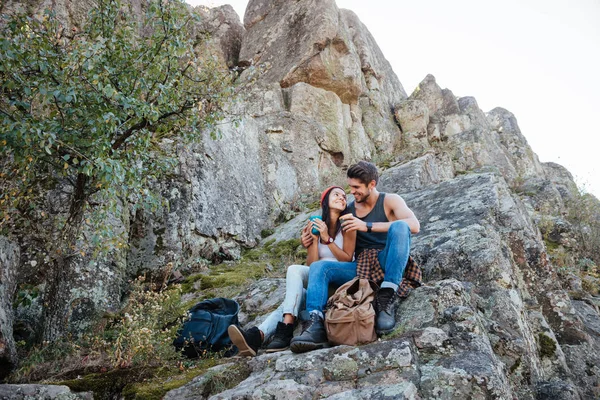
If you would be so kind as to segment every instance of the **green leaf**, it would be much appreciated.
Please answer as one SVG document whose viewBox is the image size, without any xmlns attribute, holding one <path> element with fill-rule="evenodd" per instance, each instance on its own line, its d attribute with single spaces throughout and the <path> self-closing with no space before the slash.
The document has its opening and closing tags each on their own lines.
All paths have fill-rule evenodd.
<svg viewBox="0 0 600 400">
<path fill-rule="evenodd" d="M 219 120 L 223 117 L 222 106 L 231 99 L 231 80 L 217 59 L 209 55 L 200 57 L 192 52 L 195 45 L 202 49 L 205 37 L 197 38 L 186 29 L 191 14 L 182 0 L 149 0 L 147 12 L 138 21 L 122 14 L 120 0 L 110 0 L 90 9 L 88 18 L 77 32 L 76 40 L 66 40 L 60 20 L 50 13 L 44 22 L 16 13 L 4 17 L 0 29 L 0 66 L 2 101 L 16 113 L 17 121 L 0 117 L 0 152 L 8 170 L 15 171 L 15 178 L 10 181 L 12 191 L 0 186 L 0 194 L 9 193 L 10 198 L 3 204 L 44 204 L 47 194 L 45 190 L 28 191 L 35 188 L 53 189 L 60 179 L 76 170 L 90 178 L 83 193 L 95 192 L 102 200 L 94 211 L 113 209 L 121 203 L 115 197 L 141 196 L 143 203 L 151 203 L 151 186 L 178 165 L 174 150 L 177 145 L 199 140 L 200 136 L 192 134 Z M 211 100 L 211 110 L 199 118 L 195 109 L 165 119 L 161 117 L 188 104 L 197 104 L 199 99 Z M 110 227 L 105 227 L 100 217 L 91 228 L 93 235 L 102 233 L 101 247 L 110 242 Z M 179 68 L 172 68 L 183 60 L 193 60 L 185 78 Z M 6 210 L 12 218 L 19 218 L 19 210 L 0 205 L 0 218 Z M 112 150 L 112 144 L 127 131 L 128 137 L 124 145 Z M 173 140 L 172 148 L 162 148 L 163 138 Z M 51 247 L 57 244 L 48 239 L 39 241 Z M 157 210 L 162 205 L 156 197 L 152 202 Z M 141 121 L 151 121 L 151 127 L 145 126 Z"/>
</svg>

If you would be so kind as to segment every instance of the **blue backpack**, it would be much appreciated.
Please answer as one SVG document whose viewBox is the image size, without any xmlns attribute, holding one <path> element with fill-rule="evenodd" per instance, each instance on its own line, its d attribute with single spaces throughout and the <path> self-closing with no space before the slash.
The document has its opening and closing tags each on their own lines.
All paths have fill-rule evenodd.
<svg viewBox="0 0 600 400">
<path fill-rule="evenodd" d="M 208 351 L 216 352 L 226 350 L 226 355 L 234 355 L 238 350 L 233 346 L 227 332 L 228 326 L 232 324 L 239 324 L 238 317 L 239 307 L 238 303 L 233 300 L 225 298 L 215 298 L 213 299 L 205 300 L 197 304 L 189 310 L 190 317 L 182 326 L 179 330 L 173 344 L 178 351 L 182 351 L 184 355 L 190 358 L 196 358 Z"/>
</svg>

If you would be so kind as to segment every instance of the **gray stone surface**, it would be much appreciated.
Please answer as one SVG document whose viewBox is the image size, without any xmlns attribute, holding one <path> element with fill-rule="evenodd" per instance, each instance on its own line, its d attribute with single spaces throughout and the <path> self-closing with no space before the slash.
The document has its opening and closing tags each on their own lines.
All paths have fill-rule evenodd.
<svg viewBox="0 0 600 400">
<path fill-rule="evenodd" d="M 8 374 L 8 373 L 17 362 L 16 348 L 13 336 L 13 301 L 17 283 L 17 272 L 20 262 L 20 254 L 18 246 L 2 236 L 0 236 L 0 380 Z"/>
<path fill-rule="evenodd" d="M 298 388 L 311 387 L 310 396 L 380 396 L 383 390 L 393 391 L 399 380 L 412 383 L 418 390 L 414 395 L 423 398 L 534 398 L 540 393 L 572 393 L 583 398 L 593 396 L 597 381 L 596 371 L 589 366 L 597 365 L 596 338 L 597 307 L 584 302 L 573 302 L 561 287 L 555 271 L 546 258 L 540 232 L 525 206 L 511 190 L 500 173 L 472 173 L 455 177 L 450 173 L 442 179 L 433 179 L 430 172 L 424 180 L 417 174 L 405 172 L 438 160 L 433 154 L 387 170 L 381 176 L 386 191 L 400 192 L 421 221 L 423 231 L 413 238 L 413 255 L 423 268 L 428 285 L 415 290 L 399 307 L 397 330 L 382 341 L 354 349 L 342 346 L 296 356 L 288 352 L 260 356 L 250 361 L 251 374 L 245 382 L 220 396 L 244 396 L 260 392 L 274 380 L 286 381 L 278 386 L 286 396 L 294 397 Z M 356 379 L 369 387 L 369 391 L 347 386 Z M 535 387 L 535 382 L 564 382 L 556 387 Z M 429 171 L 444 170 L 435 164 Z M 298 222 L 291 221 L 290 225 L 298 229 Z"/>
<path fill-rule="evenodd" d="M 67 386 L 49 385 L 25 384 L 14 385 L 12 384 L 0 384 L 0 398 L 4 400 L 93 400 L 93 395 L 91 392 L 73 393 Z"/>
<path fill-rule="evenodd" d="M 86 0 L 74 2 L 66 1 L 36 0 L 25 2 L 17 0 L 8 0 L 0 4 L 0 13 L 10 13 L 16 11 L 29 13 L 39 18 L 43 17 L 44 13 L 46 9 L 51 10 L 55 13 L 57 17 L 68 29 L 74 27 L 80 30 L 88 14 L 90 9 L 97 6 L 98 2 L 95 0 Z M 140 15 L 142 9 L 140 0 L 133 0 L 131 4 L 132 15 Z"/>
<path fill-rule="evenodd" d="M 437 156 L 431 152 L 401 165 L 390 168 L 381 174 L 378 189 L 384 192 L 389 192 L 401 194 L 411 192 L 430 185 L 436 184 L 454 177 L 454 168 L 451 160 L 445 153 Z"/>
<path fill-rule="evenodd" d="M 203 394 L 207 388 L 214 376 L 224 372 L 233 367 L 233 364 L 229 363 L 230 364 L 221 364 L 209 369 L 206 373 L 198 377 L 194 378 L 191 382 L 180 388 L 169 391 L 163 398 L 165 400 L 197 400 L 206 398 Z"/>
<path fill-rule="evenodd" d="M 553 393 L 576 398 L 593 398 L 598 384 L 597 325 L 599 319 L 597 306 L 583 301 L 573 302 L 561 287 L 556 272 L 546 257 L 541 234 L 524 203 L 513 193 L 500 173 L 472 173 L 456 176 L 432 153 L 411 162 L 388 169 L 382 175 L 381 183 L 387 192 L 400 192 L 421 221 L 422 231 L 413 238 L 413 255 L 423 268 L 428 285 L 415 290 L 399 307 L 397 331 L 381 341 L 357 348 L 339 347 L 298 355 L 287 352 L 260 356 L 249 361 L 251 375 L 240 385 L 221 394 L 221 398 L 272 393 L 274 380 L 281 396 L 295 398 L 299 393 L 322 396 L 383 396 L 382 392 L 391 393 L 400 385 L 417 389 L 416 393 L 409 391 L 404 395 L 422 398 L 520 398 L 531 399 Z M 308 215 L 302 215 L 276 231 L 272 238 L 286 238 L 284 231 L 296 232 Z M 257 304 L 251 297 L 244 299 L 259 314 L 276 305 Z M 355 381 L 360 382 L 359 388 L 352 386 Z"/>
<path fill-rule="evenodd" d="M 244 327 L 258 326 L 269 314 L 272 311 L 278 308 L 285 298 L 285 279 L 281 278 L 267 278 L 259 281 L 253 284 L 235 299 L 240 305 L 240 311 L 238 315 L 240 324 Z"/>
<path fill-rule="evenodd" d="M 460 282 L 453 280 L 444 280 L 416 290 L 401 306 L 398 315 L 402 316 L 398 326 L 405 327 L 404 332 L 361 347 L 339 346 L 302 354 L 294 354 L 289 351 L 269 354 L 261 354 L 257 357 L 236 361 L 246 364 L 250 371 L 249 377 L 235 387 L 214 396 L 215 399 L 255 397 L 284 398 L 311 398 L 315 396 L 337 398 L 431 398 L 441 395 L 472 397 L 510 398 L 512 391 L 502 372 L 502 364 L 495 356 L 483 328 L 484 320 L 471 308 L 469 295 Z M 405 325 L 406 320 L 418 321 L 419 308 L 407 302 L 414 297 L 433 305 L 433 318 L 430 323 L 438 326 L 415 330 Z M 470 312 L 460 311 L 454 321 L 446 321 L 434 316 L 443 314 L 441 310 L 451 307 L 462 307 Z M 168 394 L 169 399 L 175 394 L 192 393 L 198 389 L 198 382 L 204 382 L 206 378 L 198 377 L 194 382 Z M 428 344 L 419 349 L 419 342 Z"/>
<path fill-rule="evenodd" d="M 542 167 L 547 177 L 557 189 L 564 201 L 572 198 L 573 194 L 578 192 L 577 187 L 570 172 L 564 167 L 558 164 L 550 162 L 542 163 Z"/>
<path fill-rule="evenodd" d="M 231 5 L 223 5 L 223 6 L 211 8 L 199 6 L 193 10 L 200 15 L 200 20 L 192 34 L 197 34 L 210 33 L 209 44 L 212 48 L 212 54 L 217 54 L 223 64 L 229 68 L 237 67 L 244 29 L 237 14 Z"/>
<path fill-rule="evenodd" d="M 320 1 L 308 0 L 291 3 L 275 1 L 258 0 L 249 2 L 244 20 L 246 29 L 239 60 L 251 64 L 268 64 L 268 69 L 260 78 L 261 82 L 279 82 L 282 87 L 289 87 L 299 82 L 304 82 L 334 92 L 346 103 L 355 102 L 362 90 L 360 60 L 352 49 L 352 45 L 340 21 L 339 10 L 333 0 Z"/>
<path fill-rule="evenodd" d="M 414 400 L 420 398 L 416 386 L 411 382 L 403 382 L 384 386 L 373 386 L 365 388 L 345 391 L 325 398 L 332 400 L 343 400 L 382 399 Z"/>
</svg>

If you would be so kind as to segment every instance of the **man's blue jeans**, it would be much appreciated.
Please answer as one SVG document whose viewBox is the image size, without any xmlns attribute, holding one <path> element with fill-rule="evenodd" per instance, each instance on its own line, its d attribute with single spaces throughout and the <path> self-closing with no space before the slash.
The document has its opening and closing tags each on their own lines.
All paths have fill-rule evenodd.
<svg viewBox="0 0 600 400">
<path fill-rule="evenodd" d="M 328 288 L 330 284 L 340 286 L 356 277 L 356 262 L 320 261 L 316 261 L 310 265 L 306 305 L 307 311 L 324 311 L 328 297 Z M 396 221 L 391 224 L 389 229 L 385 248 L 379 254 L 379 261 L 385 274 L 384 281 L 397 285 L 401 282 L 410 253 L 411 232 L 408 224 L 402 221 Z"/>
</svg>

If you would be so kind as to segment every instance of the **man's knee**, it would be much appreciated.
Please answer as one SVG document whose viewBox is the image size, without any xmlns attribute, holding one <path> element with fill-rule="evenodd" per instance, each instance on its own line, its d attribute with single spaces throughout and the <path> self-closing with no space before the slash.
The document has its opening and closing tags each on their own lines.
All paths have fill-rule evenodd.
<svg viewBox="0 0 600 400">
<path fill-rule="evenodd" d="M 390 226 L 388 230 L 388 235 L 402 236 L 406 236 L 406 235 L 410 236 L 410 228 L 408 224 L 406 222 L 402 221 L 394 221 Z"/>
</svg>

